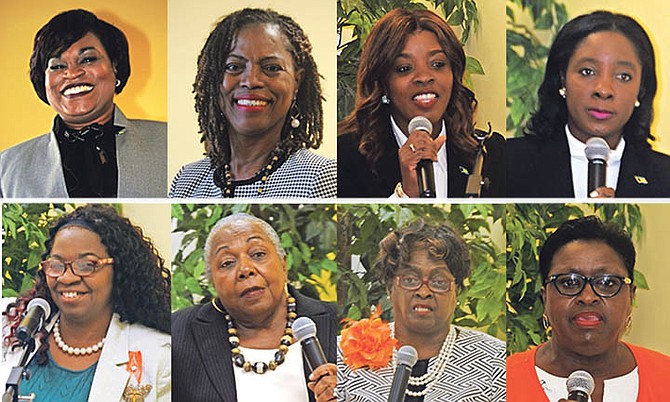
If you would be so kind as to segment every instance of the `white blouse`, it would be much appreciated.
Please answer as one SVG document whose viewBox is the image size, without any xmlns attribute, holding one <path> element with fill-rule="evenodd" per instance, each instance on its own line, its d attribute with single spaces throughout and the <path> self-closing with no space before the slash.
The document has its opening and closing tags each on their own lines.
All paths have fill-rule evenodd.
<svg viewBox="0 0 670 402">
<path fill-rule="evenodd" d="M 603 402 L 628 402 L 637 400 L 639 381 L 638 368 L 636 367 L 630 372 L 622 376 L 610 379 L 604 381 L 604 387 Z M 568 395 L 566 386 L 567 378 L 555 376 L 543 370 L 537 366 L 535 366 L 536 373 L 545 392 L 550 402 L 555 402 L 562 398 L 566 399 Z M 591 397 L 588 401 L 591 402 Z"/>
<path fill-rule="evenodd" d="M 296 342 L 290 346 L 284 362 L 273 371 L 269 370 L 263 374 L 259 374 L 252 372 L 246 372 L 241 368 L 234 365 L 235 371 L 235 379 L 238 402 L 256 402 L 261 401 L 284 402 L 309 402 L 308 393 L 304 371 L 301 344 Z M 277 349 L 252 349 L 240 347 L 242 353 L 247 361 L 254 363 L 259 361 L 268 362 L 274 359 Z"/>
</svg>

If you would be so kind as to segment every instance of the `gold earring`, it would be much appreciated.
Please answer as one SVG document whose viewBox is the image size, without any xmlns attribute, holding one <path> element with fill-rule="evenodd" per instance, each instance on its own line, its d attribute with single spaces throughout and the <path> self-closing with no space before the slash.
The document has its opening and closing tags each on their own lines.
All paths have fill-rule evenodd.
<svg viewBox="0 0 670 402">
<path fill-rule="evenodd" d="M 625 322 L 625 329 L 629 331 L 632 325 L 632 313 L 628 315 Z"/>
<path fill-rule="evenodd" d="M 566 88 L 564 87 L 560 87 L 558 91 L 560 96 L 564 99 L 566 98 Z"/>
<path fill-rule="evenodd" d="M 549 336 L 552 330 L 552 327 L 546 314 L 543 314 L 542 317 L 542 324 L 545 329 L 545 333 L 548 337 Z"/>
</svg>

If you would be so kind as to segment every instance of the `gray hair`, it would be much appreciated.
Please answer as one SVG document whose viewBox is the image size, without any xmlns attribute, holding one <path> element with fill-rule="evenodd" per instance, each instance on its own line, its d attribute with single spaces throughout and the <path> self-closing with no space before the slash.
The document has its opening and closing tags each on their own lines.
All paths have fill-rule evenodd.
<svg viewBox="0 0 670 402">
<path fill-rule="evenodd" d="M 205 272 L 208 279 L 211 279 L 211 274 L 209 257 L 211 252 L 213 239 L 216 234 L 223 229 L 230 226 L 248 226 L 252 224 L 257 224 L 265 235 L 270 239 L 279 257 L 283 259 L 286 257 L 286 252 L 281 245 L 279 236 L 272 226 L 264 220 L 249 214 L 241 212 L 239 212 L 220 219 L 211 230 L 206 240 L 204 251 L 205 268 Z"/>
</svg>

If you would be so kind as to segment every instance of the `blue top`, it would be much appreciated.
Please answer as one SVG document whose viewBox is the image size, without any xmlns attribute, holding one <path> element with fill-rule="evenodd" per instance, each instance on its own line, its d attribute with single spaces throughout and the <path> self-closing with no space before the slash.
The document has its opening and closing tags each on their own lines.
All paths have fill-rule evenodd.
<svg viewBox="0 0 670 402">
<path fill-rule="evenodd" d="M 28 365 L 28 368 L 32 374 L 29 380 L 25 379 L 21 382 L 20 389 L 20 395 L 28 395 L 33 392 L 36 396 L 35 401 L 66 402 L 87 402 L 97 365 L 97 362 L 85 369 L 80 371 L 75 371 L 64 368 L 58 365 L 53 359 L 50 353 L 47 352 L 48 358 L 47 362 L 43 367 L 37 364 L 37 356 L 34 357 Z"/>
</svg>

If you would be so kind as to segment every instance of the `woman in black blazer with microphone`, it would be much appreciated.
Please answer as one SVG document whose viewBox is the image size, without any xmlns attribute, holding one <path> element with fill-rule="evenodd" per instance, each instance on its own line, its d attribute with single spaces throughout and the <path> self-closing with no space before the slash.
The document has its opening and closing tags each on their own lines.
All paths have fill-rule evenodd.
<svg viewBox="0 0 670 402">
<path fill-rule="evenodd" d="M 670 156 L 651 150 L 650 144 L 654 139 L 650 132 L 653 113 L 653 102 L 657 87 L 654 52 L 650 39 L 640 24 L 627 16 L 602 10 L 570 20 L 559 32 L 550 49 L 544 79 L 538 91 L 539 106 L 529 121 L 523 138 L 508 141 L 508 161 L 507 180 L 509 197 L 559 197 L 563 198 L 610 197 L 670 197 Z M 587 193 L 587 161 L 584 150 L 586 141 L 593 137 L 603 138 L 610 147 L 606 185 Z"/>
<path fill-rule="evenodd" d="M 464 50 L 453 31 L 442 18 L 430 11 L 395 9 L 380 19 L 371 30 L 365 42 L 358 70 L 356 104 L 353 112 L 338 125 L 338 197 L 419 197 L 419 189 L 416 170 L 420 160 L 433 160 L 437 197 L 464 197 L 467 179 L 473 169 L 478 143 L 472 134 L 474 130 L 473 117 L 477 103 L 474 94 L 462 83 L 466 60 Z M 505 188 L 504 165 L 504 138 L 496 133 L 485 140 L 486 154 L 481 176 L 489 178 L 489 186 L 482 189 L 482 197 L 502 196 Z M 409 120 L 417 116 L 426 117 L 433 125 L 431 134 L 422 130 L 408 131 Z"/>
</svg>

